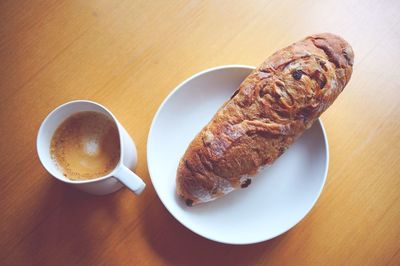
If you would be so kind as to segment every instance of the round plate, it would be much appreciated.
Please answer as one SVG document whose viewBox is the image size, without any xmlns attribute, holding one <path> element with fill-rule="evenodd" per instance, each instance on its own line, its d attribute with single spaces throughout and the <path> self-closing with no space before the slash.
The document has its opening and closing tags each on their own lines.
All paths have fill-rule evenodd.
<svg viewBox="0 0 400 266">
<path fill-rule="evenodd" d="M 233 93 L 254 68 L 249 66 L 230 65 L 205 70 L 191 77 L 175 88 L 160 106 L 153 120 L 148 138 L 147 149 L 147 160 L 152 183 L 161 201 L 172 215 L 185 226 L 194 232 L 202 236 L 215 241 L 232 244 L 247 244 L 261 242 L 277 236 L 287 231 L 299 222 L 312 208 L 320 194 L 325 182 L 328 166 L 328 144 L 322 123 L 318 120 L 315 124 L 270 167 L 263 169 L 253 180 L 249 188 L 237 190 L 217 200 L 192 207 L 187 207 L 175 193 L 175 180 L 178 163 L 193 138 L 210 120 L 219 108 Z"/>
</svg>

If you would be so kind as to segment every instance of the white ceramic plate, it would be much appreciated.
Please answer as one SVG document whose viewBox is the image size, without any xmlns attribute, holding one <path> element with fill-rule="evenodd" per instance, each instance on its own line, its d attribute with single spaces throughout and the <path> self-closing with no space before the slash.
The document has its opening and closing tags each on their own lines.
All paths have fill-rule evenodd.
<svg viewBox="0 0 400 266">
<path fill-rule="evenodd" d="M 254 68 L 249 66 L 229 65 L 206 70 L 191 77 L 175 88 L 160 106 L 153 120 L 148 138 L 147 149 L 147 160 L 152 182 L 161 201 L 172 215 L 185 226 L 194 232 L 202 236 L 215 241 L 232 244 L 247 244 L 261 242 L 277 236 L 287 231 L 299 222 L 312 208 L 320 194 L 325 182 L 328 166 L 328 145 L 323 126 L 319 120 L 291 147 L 270 167 L 260 172 L 248 188 L 234 191 L 222 198 L 205 204 L 188 207 L 175 195 L 175 179 L 178 162 L 193 138 L 212 117 L 220 106 L 230 97 L 240 84 Z"/>
</svg>

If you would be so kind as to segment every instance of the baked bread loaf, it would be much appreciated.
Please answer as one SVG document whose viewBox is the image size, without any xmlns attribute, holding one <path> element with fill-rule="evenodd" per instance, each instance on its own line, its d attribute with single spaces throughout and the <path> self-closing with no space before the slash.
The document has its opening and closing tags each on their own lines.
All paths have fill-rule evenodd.
<svg viewBox="0 0 400 266">
<path fill-rule="evenodd" d="M 325 33 L 310 36 L 275 53 L 253 71 L 241 84 L 237 90 L 227 102 L 221 107 L 212 119 L 201 131 L 190 144 L 179 163 L 176 180 L 176 191 L 185 201 L 188 206 L 206 202 L 216 199 L 238 188 L 244 188 L 250 185 L 251 179 L 259 170 L 262 166 L 272 164 L 306 129 L 310 128 L 322 113 L 330 106 L 347 84 L 351 76 L 354 56 L 351 46 L 340 37 L 329 33 Z"/>
</svg>

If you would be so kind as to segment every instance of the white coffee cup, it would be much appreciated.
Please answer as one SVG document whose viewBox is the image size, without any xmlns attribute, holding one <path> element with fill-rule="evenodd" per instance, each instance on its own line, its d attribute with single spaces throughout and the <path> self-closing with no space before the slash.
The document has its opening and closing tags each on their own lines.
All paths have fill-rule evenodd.
<svg viewBox="0 0 400 266">
<path fill-rule="evenodd" d="M 40 161 L 46 170 L 57 179 L 79 189 L 95 195 L 105 195 L 116 191 L 124 185 L 138 195 L 144 190 L 145 184 L 142 179 L 135 174 L 132 170 L 136 165 L 137 161 L 137 154 L 135 145 L 132 139 L 110 111 L 100 104 L 91 101 L 83 100 L 77 100 L 63 104 L 55 109 L 45 118 L 40 127 L 37 138 L 37 150 Z M 77 181 L 68 179 L 58 168 L 50 153 L 50 147 L 53 134 L 63 121 L 72 115 L 83 111 L 93 111 L 102 113 L 114 121 L 117 126 L 119 134 L 121 148 L 120 149 L 120 159 L 116 167 L 107 175 L 94 179 Z"/>
</svg>

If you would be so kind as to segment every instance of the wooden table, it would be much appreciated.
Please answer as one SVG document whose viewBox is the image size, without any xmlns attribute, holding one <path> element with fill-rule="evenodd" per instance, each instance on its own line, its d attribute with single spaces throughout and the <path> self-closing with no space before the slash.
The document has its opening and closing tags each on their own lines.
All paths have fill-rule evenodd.
<svg viewBox="0 0 400 266">
<path fill-rule="evenodd" d="M 7 1 L 0 1 L 0 167 L 1 171 L 0 204 L 0 265 L 7 265 L 213 265 L 275 264 L 280 265 L 319 265 L 332 264 L 347 265 L 400 264 L 400 66 L 400 1 L 335 1 L 131 1 L 85 0 Z M 263 243 L 245 246 L 232 246 L 211 242 L 191 232 L 174 219 L 162 205 L 151 184 L 146 162 L 146 142 L 151 121 L 160 103 L 176 85 L 189 76 L 206 68 L 227 64 L 257 65 L 273 52 L 309 34 L 327 31 L 337 33 L 349 41 L 355 50 L 356 56 L 352 80 L 332 108 L 322 116 L 328 135 L 330 147 L 330 168 L 327 182 L 322 195 L 309 215 L 295 227 L 284 235 Z M 138 198 L 125 189 L 108 196 L 96 197 L 72 189 L 51 178 L 37 159 L 35 143 L 38 127 L 47 113 L 60 104 L 73 99 L 90 99 L 104 104 L 116 115 L 137 143 L 139 159 L 137 172 L 148 184 L 146 191 Z"/>
</svg>

